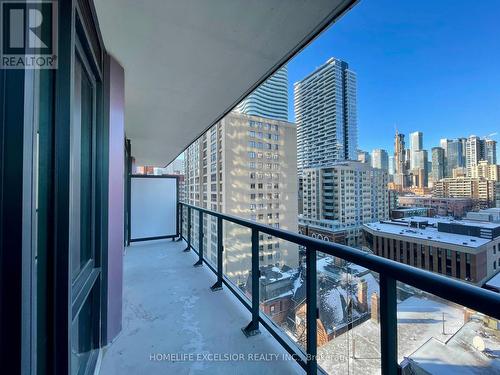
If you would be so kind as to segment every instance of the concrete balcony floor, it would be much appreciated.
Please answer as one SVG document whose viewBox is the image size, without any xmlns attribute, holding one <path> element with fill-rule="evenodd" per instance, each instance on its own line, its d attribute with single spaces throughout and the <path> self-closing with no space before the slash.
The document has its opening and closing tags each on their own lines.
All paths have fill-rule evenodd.
<svg viewBox="0 0 500 375">
<path fill-rule="evenodd" d="M 287 353 L 262 326 L 260 335 L 246 338 L 241 330 L 250 320 L 250 314 L 226 288 L 213 293 L 209 288 L 215 281 L 215 275 L 205 265 L 199 269 L 192 266 L 198 258 L 194 252 L 184 253 L 185 243 L 167 240 L 136 244 L 126 249 L 124 260 L 123 328 L 121 334 L 103 352 L 100 370 L 101 375 L 156 374 L 303 374 L 303 370 L 295 361 L 287 359 Z M 191 354 L 238 355 L 245 360 L 229 361 L 199 360 L 180 360 L 179 356 Z M 277 355 L 278 360 L 266 361 L 270 354 Z M 177 359 L 169 360 L 166 355 L 177 355 Z M 247 360 L 259 356 L 260 360 Z"/>
</svg>

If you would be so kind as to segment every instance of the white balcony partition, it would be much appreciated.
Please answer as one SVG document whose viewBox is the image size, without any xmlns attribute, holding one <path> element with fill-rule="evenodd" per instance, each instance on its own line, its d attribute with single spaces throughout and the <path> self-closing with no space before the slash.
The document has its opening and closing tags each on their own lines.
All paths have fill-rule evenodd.
<svg viewBox="0 0 500 375">
<path fill-rule="evenodd" d="M 176 176 L 161 176 L 133 175 L 131 178 L 131 215 L 130 242 L 151 240 L 174 237 L 177 235 L 177 218 L 178 188 L 178 181 Z"/>
</svg>

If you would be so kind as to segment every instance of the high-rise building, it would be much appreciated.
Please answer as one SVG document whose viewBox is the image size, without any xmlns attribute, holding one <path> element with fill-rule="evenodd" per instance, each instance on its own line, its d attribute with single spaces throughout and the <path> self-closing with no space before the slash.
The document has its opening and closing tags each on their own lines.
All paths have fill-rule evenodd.
<svg viewBox="0 0 500 375">
<path fill-rule="evenodd" d="M 417 132 L 410 133 L 410 169 L 413 169 L 412 170 L 416 168 L 415 161 L 416 160 L 415 156 L 415 152 L 423 149 L 423 133 L 419 131 L 415 131 Z"/>
<path fill-rule="evenodd" d="M 453 177 L 453 169 L 465 167 L 465 154 L 464 144 L 463 139 L 457 139 L 455 140 L 448 140 L 447 144 L 447 148 L 445 152 L 446 157 L 445 160 L 445 171 L 446 177 Z"/>
<path fill-rule="evenodd" d="M 297 189 L 296 166 L 296 126 L 291 123 L 232 112 L 214 126 L 190 146 L 185 152 L 187 203 L 224 213 L 229 214 L 297 232 Z M 238 226 L 225 223 L 223 232 L 226 251 L 224 260 L 228 275 L 238 282 L 244 282 L 251 267 L 251 244 L 248 233 Z M 298 247 L 286 242 L 267 236 L 260 241 L 260 251 L 261 265 L 289 265 L 294 268 L 298 263 Z M 206 220 L 204 231 L 204 248 L 207 253 L 207 259 L 215 261 L 217 252 L 216 233 L 216 217 L 211 217 Z M 198 221 L 194 220 L 193 237 L 196 241 Z"/>
<path fill-rule="evenodd" d="M 388 161 L 389 159 L 389 165 L 388 169 L 389 175 L 393 176 L 395 172 L 395 167 L 394 160 L 395 162 L 394 156 L 389 156 Z"/>
<path fill-rule="evenodd" d="M 374 149 L 372 152 L 372 167 L 375 168 L 379 169 L 383 169 L 387 171 L 389 170 L 389 160 L 387 151 L 383 149 Z"/>
<path fill-rule="evenodd" d="M 446 158 L 447 156 L 447 152 L 448 144 L 449 140 L 445 138 L 441 139 L 440 140 L 440 147 L 444 150 L 444 154 Z"/>
<path fill-rule="evenodd" d="M 243 100 L 240 103 L 234 110 L 238 112 L 250 115 L 254 115 L 266 118 L 288 121 L 288 73 L 287 66 L 284 66 L 264 82 Z"/>
<path fill-rule="evenodd" d="M 484 155 L 484 144 L 478 136 L 472 135 L 468 137 L 466 144 L 466 165 L 468 176 L 471 172 L 471 167 L 476 165 L 481 160 Z"/>
<path fill-rule="evenodd" d="M 405 145 L 404 134 L 401 134 L 396 130 L 394 141 L 394 183 L 402 187 L 406 187 L 407 172 L 406 165 L 406 156 Z"/>
<path fill-rule="evenodd" d="M 421 150 L 415 150 L 412 155 L 413 167 L 412 171 L 415 177 L 417 177 L 417 181 L 413 184 L 419 187 L 428 187 L 428 154 L 427 150 L 419 149 Z"/>
<path fill-rule="evenodd" d="M 484 160 L 491 164 L 496 164 L 496 141 L 486 138 L 482 139 L 475 135 L 471 135 L 466 141 L 466 163 L 467 173 L 469 177 L 472 171 L 472 167 L 476 166 L 480 161 Z"/>
<path fill-rule="evenodd" d="M 485 139 L 484 142 L 484 160 L 491 164 L 497 164 L 497 152 L 496 145 L 498 143 L 494 140 L 489 139 Z"/>
<path fill-rule="evenodd" d="M 434 182 L 439 180 L 445 177 L 445 153 L 443 148 L 439 147 L 435 147 L 433 148 L 432 149 L 432 181 Z"/>
<path fill-rule="evenodd" d="M 370 153 L 366 151 L 358 150 L 357 153 L 357 160 L 363 163 L 366 163 L 371 165 L 372 160 Z"/>
<path fill-rule="evenodd" d="M 323 65 L 300 81 L 294 84 L 294 96 L 295 114 L 297 126 L 297 159 L 299 176 L 305 168 L 317 167 L 327 165 L 337 161 L 357 159 L 357 121 L 356 88 L 356 74 L 349 68 L 347 63 L 335 58 L 331 58 Z"/>
<path fill-rule="evenodd" d="M 298 221 L 308 225 L 313 228 L 338 230 L 343 229 L 345 233 L 345 243 L 352 246 L 360 246 L 361 224 L 388 218 L 389 214 L 388 187 L 387 189 L 388 175 L 386 170 L 372 168 L 367 164 L 354 161 L 338 162 L 325 167 L 305 169 L 303 174 L 304 184 L 303 215 Z"/>
<path fill-rule="evenodd" d="M 164 168 L 164 173 L 167 174 L 183 175 L 185 172 L 185 167 L 184 160 L 185 159 L 177 158 Z"/>
</svg>

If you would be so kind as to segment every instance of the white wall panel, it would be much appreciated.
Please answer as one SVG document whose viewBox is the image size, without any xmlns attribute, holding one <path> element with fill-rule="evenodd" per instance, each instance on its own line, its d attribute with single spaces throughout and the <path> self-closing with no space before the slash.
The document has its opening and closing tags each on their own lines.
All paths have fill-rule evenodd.
<svg viewBox="0 0 500 375">
<path fill-rule="evenodd" d="M 177 178 L 146 177 L 131 177 L 131 240 L 143 239 L 153 237 L 173 236 L 176 235 L 177 221 L 176 215 L 177 195 Z"/>
</svg>

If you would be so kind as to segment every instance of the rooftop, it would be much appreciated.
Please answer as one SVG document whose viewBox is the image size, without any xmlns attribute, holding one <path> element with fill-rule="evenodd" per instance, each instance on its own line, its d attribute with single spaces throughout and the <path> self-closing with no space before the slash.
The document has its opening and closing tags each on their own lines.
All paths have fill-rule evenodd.
<svg viewBox="0 0 500 375">
<path fill-rule="evenodd" d="M 407 299 L 397 305 L 398 329 L 398 363 L 402 362 L 404 358 L 414 352 L 432 337 L 443 341 L 447 340 L 463 326 L 463 312 L 457 305 L 450 305 L 439 299 L 415 296 Z M 380 324 L 370 319 L 354 328 L 347 333 L 341 334 L 326 344 L 318 348 L 318 363 L 329 373 L 346 373 L 350 369 L 349 373 L 372 374 L 380 373 Z M 443 334 L 442 321 L 444 315 L 445 321 L 445 330 Z"/>
<path fill-rule="evenodd" d="M 422 347 L 409 356 L 410 360 L 410 367 L 414 367 L 415 365 L 431 374 L 456 375 L 476 374 L 480 373 L 484 375 L 500 373 L 500 331 L 489 328 L 478 320 L 473 320 L 464 325 L 459 331 L 445 342 L 433 337 L 426 342 Z M 478 350 L 477 347 L 484 346 L 484 350 Z"/>
<path fill-rule="evenodd" d="M 500 223 L 496 223 L 487 221 L 472 220 L 462 219 L 456 219 L 449 217 L 423 217 L 415 216 L 413 217 L 409 217 L 398 219 L 399 220 L 407 222 L 415 221 L 428 222 L 429 224 L 436 225 L 440 222 L 443 223 L 451 223 L 459 225 L 470 226 L 484 228 L 494 229 L 500 227 Z"/>
<path fill-rule="evenodd" d="M 463 246 L 474 249 L 476 249 L 486 244 L 492 240 L 483 238 L 459 234 L 440 232 L 435 227 L 429 226 L 425 228 L 417 228 L 401 225 L 402 218 L 399 225 L 396 221 L 392 222 L 379 222 L 364 224 L 364 227 L 379 232 L 411 238 Z M 404 218 L 409 220 L 414 218 Z M 413 221 L 418 221 L 418 218 Z"/>
<path fill-rule="evenodd" d="M 216 280 L 215 275 L 204 266 L 200 268 L 192 267 L 197 258 L 193 252 L 184 253 L 185 242 L 156 241 L 147 243 L 139 243 L 127 248 L 124 259 L 123 330 L 113 343 L 105 349 L 99 373 L 104 375 L 125 374 L 188 374 L 199 373 L 216 374 L 227 373 L 250 374 L 302 374 L 303 370 L 294 360 L 290 360 L 286 352 L 264 328 L 260 327 L 261 334 L 247 339 L 241 330 L 251 319 L 250 314 L 238 300 L 225 288 L 221 291 L 211 292 L 210 287 Z M 217 361 L 215 355 L 239 355 L 243 360 Z M 188 355 L 214 356 L 211 361 L 206 357 L 199 360 Z M 273 360 L 268 360 L 272 354 Z"/>
</svg>

